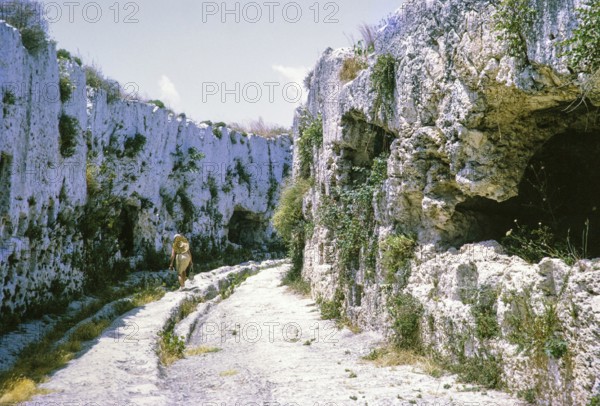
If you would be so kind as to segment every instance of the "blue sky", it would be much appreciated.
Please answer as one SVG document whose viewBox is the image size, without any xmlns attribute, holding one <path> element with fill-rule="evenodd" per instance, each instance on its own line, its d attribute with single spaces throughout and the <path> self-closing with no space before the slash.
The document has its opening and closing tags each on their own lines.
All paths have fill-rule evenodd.
<svg viewBox="0 0 600 406">
<path fill-rule="evenodd" d="M 289 127 L 296 107 L 303 78 L 325 49 L 349 46 L 360 37 L 358 26 L 362 23 L 376 23 L 401 6 L 402 0 L 290 1 L 259 1 L 255 2 L 174 0 L 169 2 L 156 0 L 130 1 L 44 1 L 46 14 L 50 21 L 50 31 L 58 46 L 81 56 L 85 63 L 98 65 L 104 74 L 119 81 L 133 91 L 138 89 L 142 97 L 162 100 L 177 112 L 184 112 L 193 119 L 232 122 L 243 122 L 263 117 L 265 121 Z"/>
</svg>

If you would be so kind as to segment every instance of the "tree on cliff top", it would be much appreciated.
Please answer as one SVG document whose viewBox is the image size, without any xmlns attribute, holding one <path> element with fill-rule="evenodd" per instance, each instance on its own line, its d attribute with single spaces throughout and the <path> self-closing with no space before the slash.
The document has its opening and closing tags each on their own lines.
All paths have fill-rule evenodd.
<svg viewBox="0 0 600 406">
<path fill-rule="evenodd" d="M 42 49 L 47 42 L 48 25 L 44 17 L 44 8 L 40 2 L 32 0 L 14 0 L 8 1 L 0 2 L 0 20 L 4 20 L 9 24 L 16 28 L 21 34 L 23 45 L 29 52 L 33 54 Z"/>
</svg>

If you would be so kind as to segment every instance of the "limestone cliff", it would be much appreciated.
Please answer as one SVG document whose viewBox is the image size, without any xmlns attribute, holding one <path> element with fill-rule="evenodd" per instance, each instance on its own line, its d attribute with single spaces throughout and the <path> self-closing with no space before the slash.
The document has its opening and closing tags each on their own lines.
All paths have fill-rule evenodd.
<svg viewBox="0 0 600 406">
<path fill-rule="evenodd" d="M 523 50 L 511 51 L 511 43 L 493 26 L 498 1 L 436 1 L 408 2 L 378 30 L 373 51 L 365 48 L 326 50 L 307 80 L 311 91 L 306 106 L 298 111 L 295 127 L 294 176 L 310 178 L 312 186 L 304 200 L 304 215 L 309 226 L 304 255 L 303 276 L 310 281 L 314 296 L 338 306 L 346 319 L 364 328 L 383 330 L 401 344 L 435 352 L 468 372 L 469 367 L 478 376 L 490 375 L 486 386 L 502 386 L 540 404 L 585 405 L 600 393 L 600 260 L 581 260 L 570 266 L 558 259 L 523 261 L 495 242 L 522 230 L 553 231 L 581 256 L 600 256 L 598 174 L 597 158 L 600 151 L 599 88 L 597 78 L 571 72 L 560 45 L 578 23 L 575 11 L 583 2 L 544 0 L 530 2 L 537 17 L 519 38 Z M 322 140 L 311 141 L 307 128 L 322 119 Z M 350 67 L 363 64 L 363 69 L 347 76 Z M 314 156 L 308 161 L 305 147 Z"/>
<path fill-rule="evenodd" d="M 220 125 L 199 124 L 151 104 L 113 97 L 105 91 L 87 87 L 85 70 L 69 58 L 58 59 L 53 43 L 33 55 L 23 47 L 19 31 L 4 23 L 0 23 L 0 188 L 0 312 L 4 318 L 28 312 L 32 314 L 47 303 L 81 292 L 85 282 L 89 285 L 116 278 L 129 267 L 143 268 L 153 259 L 155 267 L 168 265 L 169 242 L 176 231 L 183 232 L 192 238 L 192 246 L 203 255 L 196 263 L 212 260 L 210 250 L 265 250 L 273 237 L 269 219 L 277 198 L 279 186 L 291 166 L 291 140 L 286 136 L 269 139 L 235 132 Z"/>
</svg>

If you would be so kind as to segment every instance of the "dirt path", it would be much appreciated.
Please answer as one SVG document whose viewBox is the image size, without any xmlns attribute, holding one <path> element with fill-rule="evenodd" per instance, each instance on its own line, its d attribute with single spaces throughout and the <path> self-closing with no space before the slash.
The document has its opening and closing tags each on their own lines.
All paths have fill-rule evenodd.
<svg viewBox="0 0 600 406">
<path fill-rule="evenodd" d="M 263 271 L 240 286 L 231 297 L 214 307 L 198 324 L 190 339 L 189 346 L 193 348 L 201 346 L 219 351 L 186 358 L 163 370 L 163 392 L 169 404 L 220 405 L 338 405 L 490 405 L 507 406 L 521 404 L 518 400 L 504 393 L 471 391 L 450 375 L 436 379 L 411 366 L 379 368 L 361 358 L 380 345 L 381 337 L 373 333 L 352 334 L 348 329 L 337 330 L 332 322 L 322 320 L 314 301 L 291 294 L 279 283 L 288 266 L 282 266 Z"/>
</svg>

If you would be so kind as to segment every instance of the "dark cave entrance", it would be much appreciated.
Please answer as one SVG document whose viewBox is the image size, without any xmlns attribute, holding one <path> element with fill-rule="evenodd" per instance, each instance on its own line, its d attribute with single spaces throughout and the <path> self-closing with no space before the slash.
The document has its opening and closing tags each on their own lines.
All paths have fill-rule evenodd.
<svg viewBox="0 0 600 406">
<path fill-rule="evenodd" d="M 268 222 L 266 222 L 262 216 L 239 207 L 236 207 L 228 225 L 228 240 L 232 243 L 236 244 L 244 248 L 251 249 L 260 249 L 264 242 Z"/>
<path fill-rule="evenodd" d="M 135 229 L 138 221 L 139 211 L 137 207 L 126 205 L 123 206 L 119 216 L 119 221 L 120 231 L 118 237 L 121 252 L 124 257 L 129 257 L 134 256 L 136 252 L 135 247 Z"/>
<path fill-rule="evenodd" d="M 507 231 L 516 227 L 514 220 L 520 225 L 533 229 L 541 224 L 550 228 L 557 241 L 567 242 L 567 237 L 575 248 L 581 250 L 583 233 L 587 231 L 588 257 L 600 257 L 600 131 L 576 131 L 572 130 L 556 135 L 543 145 L 530 160 L 520 184 L 518 196 L 502 203 L 483 198 L 471 198 L 455 207 L 457 211 L 475 219 L 471 235 L 466 237 L 470 242 L 491 239 L 501 240 Z"/>
<path fill-rule="evenodd" d="M 381 127 L 368 122 L 365 115 L 356 111 L 351 111 L 342 118 L 343 134 L 343 141 L 339 146 L 342 163 L 341 168 L 343 172 L 350 173 L 350 184 L 365 182 L 369 171 L 373 166 L 374 160 L 379 157 L 389 157 L 392 142 L 396 138 L 394 134 Z"/>
</svg>

